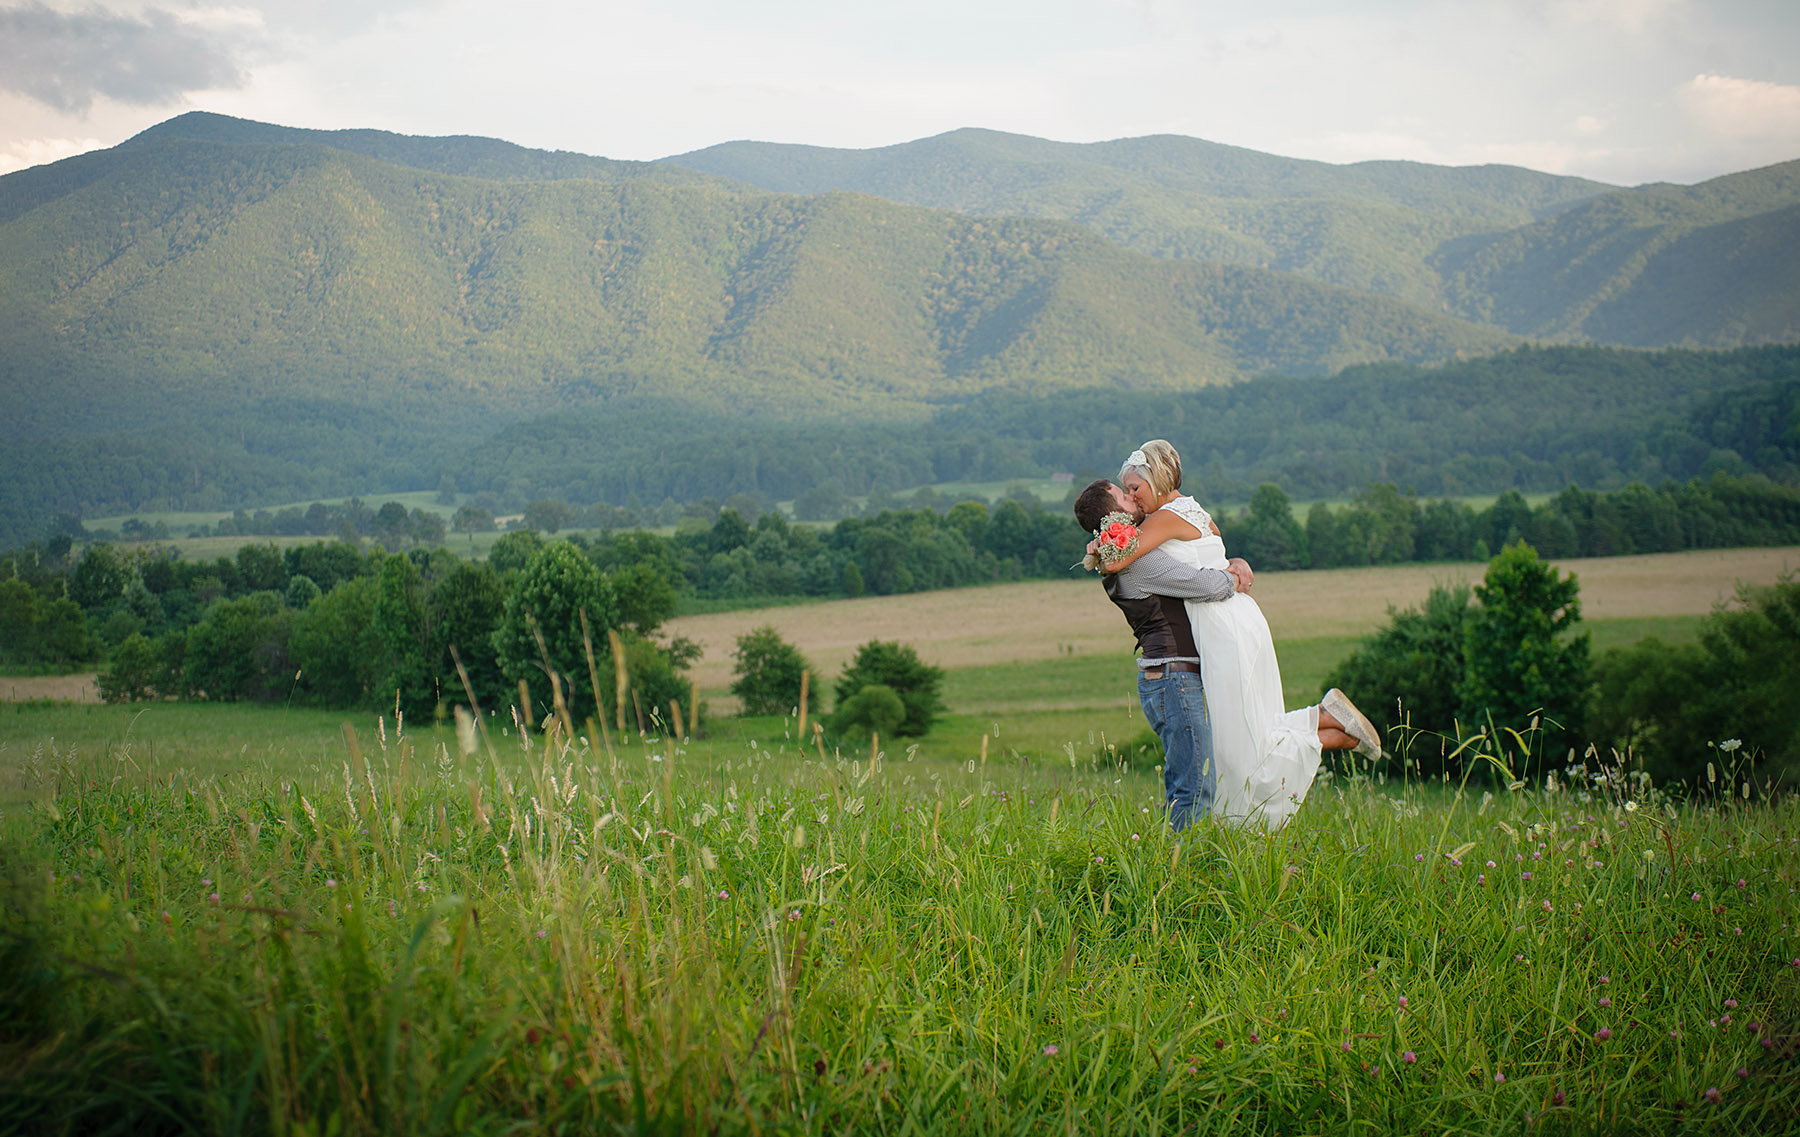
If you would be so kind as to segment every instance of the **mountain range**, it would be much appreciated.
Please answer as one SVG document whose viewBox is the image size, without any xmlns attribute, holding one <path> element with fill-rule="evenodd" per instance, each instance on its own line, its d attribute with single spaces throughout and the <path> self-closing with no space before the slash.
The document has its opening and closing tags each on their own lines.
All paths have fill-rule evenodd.
<svg viewBox="0 0 1800 1137">
<path fill-rule="evenodd" d="M 642 424 L 651 405 L 680 440 L 682 418 L 914 424 L 971 398 L 1091 390 L 1180 392 L 1272 374 L 1322 377 L 1360 363 L 1426 364 L 1486 355 L 1532 341 L 1717 348 L 1800 341 L 1800 161 L 1683 186 L 1618 187 L 1511 167 L 1448 168 L 1392 161 L 1332 166 L 1171 136 L 1074 145 L 973 129 L 868 152 L 737 142 L 655 162 L 624 162 L 473 137 L 420 138 L 369 130 L 315 132 L 195 112 L 158 125 L 118 146 L 0 177 L 0 442 L 42 487 L 60 484 L 54 467 L 131 453 L 168 501 L 184 483 L 203 498 L 206 469 L 232 469 L 235 486 L 294 483 L 294 470 L 324 464 L 312 486 L 404 473 L 421 451 L 478 445 L 507 424 L 563 413 Z M 53 506 L 79 512 L 86 497 L 71 493 Z M 41 515 L 42 502 L 13 507 L 10 516 Z"/>
<path fill-rule="evenodd" d="M 1800 160 L 1722 177 L 1691 187 L 1657 184 L 1627 189 L 1508 166 L 1446 167 L 1391 160 L 1341 165 L 1292 159 L 1175 135 L 1074 145 L 972 128 L 896 146 L 861 151 L 737 141 L 666 159 L 666 163 L 783 192 L 857 191 L 912 204 L 984 216 L 1025 216 L 1074 221 L 1119 246 L 1167 259 L 1197 259 L 1286 271 L 1339 286 L 1397 298 L 1526 337 L 1644 347 L 1728 347 L 1800 339 Z"/>
</svg>

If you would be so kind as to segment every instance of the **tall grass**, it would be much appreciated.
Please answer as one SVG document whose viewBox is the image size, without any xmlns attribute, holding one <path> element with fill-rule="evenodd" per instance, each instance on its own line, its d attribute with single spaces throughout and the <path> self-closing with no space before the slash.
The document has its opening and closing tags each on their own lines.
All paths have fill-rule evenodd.
<svg viewBox="0 0 1800 1137">
<path fill-rule="evenodd" d="M 845 1132 L 1631 1132 L 1696 1121 L 1710 1131 L 1791 1132 L 1800 1116 L 1795 1050 L 1800 964 L 1795 928 L 1796 807 L 1744 799 L 1737 774 L 1680 804 L 1623 772 L 1592 767 L 1527 787 L 1504 776 L 1517 760 L 1494 748 L 1472 766 L 1502 774 L 1480 785 L 1385 783 L 1353 771 L 1321 780 L 1293 825 L 1275 835 L 1211 826 L 1170 834 L 1151 778 L 1091 765 L 1085 744 L 1058 766 L 929 762 L 909 752 L 832 753 L 778 734 L 701 763 L 673 739 L 602 738 L 552 723 L 548 732 L 463 733 L 461 746 L 347 732 L 340 758 L 299 775 L 272 767 L 228 782 L 139 761 L 126 744 L 95 760 L 42 749 L 25 761 L 36 805 L 6 824 L 0 860 L 0 1128 L 36 1133 Z"/>
</svg>

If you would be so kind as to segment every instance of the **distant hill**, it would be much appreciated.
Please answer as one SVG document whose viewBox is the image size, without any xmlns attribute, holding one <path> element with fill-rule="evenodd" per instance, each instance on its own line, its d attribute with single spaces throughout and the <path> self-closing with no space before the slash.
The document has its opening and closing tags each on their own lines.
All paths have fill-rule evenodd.
<svg viewBox="0 0 1800 1137">
<path fill-rule="evenodd" d="M 0 397 L 25 410 L 0 426 L 0 437 L 135 428 L 265 399 L 309 399 L 444 415 L 523 415 L 630 395 L 777 414 L 835 409 L 872 416 L 962 397 L 991 386 L 1191 388 L 1271 371 L 1320 374 L 1358 362 L 1439 360 L 1506 346 L 1507 335 L 1399 302 L 1265 270 L 1135 255 L 1066 222 L 970 218 L 840 192 L 807 197 L 756 192 L 633 164 L 623 177 L 601 164 L 587 177 L 475 179 L 425 167 L 545 170 L 551 158 L 478 140 L 407 140 L 361 132 L 314 134 L 190 116 L 111 150 L 0 178 L 0 334 Z M 407 166 L 339 146 L 411 155 Z"/>
<path fill-rule="evenodd" d="M 1551 218 L 1490 238 L 1450 244 L 1436 257 L 1453 309 L 1471 318 L 1544 339 L 1586 340 L 1636 346 L 1672 345 L 1710 347 L 1800 340 L 1800 160 L 1714 179 L 1691 187 L 1656 185 L 1602 195 Z"/>
<path fill-rule="evenodd" d="M 770 190 L 804 193 L 846 190 L 970 214 L 1032 216 L 1076 221 L 1116 244 L 1158 257 L 1200 259 L 1296 272 L 1325 282 L 1438 307 L 1443 302 L 1438 276 L 1426 262 L 1432 251 L 1451 238 L 1511 230 L 1615 188 L 1604 184 L 1505 166 L 1458 168 L 1394 161 L 1341 165 L 1287 158 L 1191 138 L 1165 135 L 1090 144 L 1062 143 L 986 130 L 966 129 L 899 145 L 860 151 L 752 142 L 732 142 L 663 160 L 668 164 L 731 178 Z"/>
<path fill-rule="evenodd" d="M 848 190 L 977 215 L 1017 215 L 1073 220 L 1120 246 L 1164 258 L 1189 258 L 1283 270 L 1341 286 L 1394 297 L 1534 338 L 1644 346 L 1734 346 L 1800 339 L 1800 162 L 1736 174 L 1691 187 L 1657 185 L 1628 189 L 1506 166 L 1446 167 L 1404 162 L 1327 163 L 1290 159 L 1173 135 L 1074 145 L 982 130 L 963 130 L 895 146 L 858 151 L 750 142 L 729 143 L 666 159 L 666 163 L 791 193 Z"/>
</svg>

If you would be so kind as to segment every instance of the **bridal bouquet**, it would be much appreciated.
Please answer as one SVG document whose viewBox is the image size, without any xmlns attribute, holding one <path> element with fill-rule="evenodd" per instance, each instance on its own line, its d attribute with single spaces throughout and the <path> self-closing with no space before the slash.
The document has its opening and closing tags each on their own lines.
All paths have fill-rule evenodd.
<svg viewBox="0 0 1800 1137">
<path fill-rule="evenodd" d="M 1096 571 L 1103 565 L 1109 565 L 1134 553 L 1138 547 L 1138 530 L 1130 514 L 1120 511 L 1106 514 L 1096 535 L 1097 542 L 1095 551 L 1087 554 L 1082 561 L 1083 567 Z"/>
</svg>

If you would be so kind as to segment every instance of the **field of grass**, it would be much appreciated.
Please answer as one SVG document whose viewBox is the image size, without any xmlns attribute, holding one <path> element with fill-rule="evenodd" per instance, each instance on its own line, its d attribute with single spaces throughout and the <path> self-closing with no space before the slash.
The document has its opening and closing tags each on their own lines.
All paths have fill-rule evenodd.
<svg viewBox="0 0 1800 1137">
<path fill-rule="evenodd" d="M 9 1127 L 40 1133 L 862 1132 L 1441 1133 L 1791 1132 L 1800 1116 L 1800 946 L 1794 936 L 1800 809 L 1735 796 L 1671 801 L 1631 776 L 1523 787 L 1382 784 L 1354 774 L 1319 781 L 1292 826 L 1272 835 L 1202 824 L 1179 838 L 1160 824 L 1155 776 L 1096 765 L 1075 737 L 1056 760 L 1019 761 L 999 742 L 988 751 L 825 755 L 795 746 L 789 721 L 740 719 L 705 744 L 490 733 L 466 752 L 453 733 L 357 722 L 353 746 L 329 714 L 217 707 L 118 709 L 12 707 L 0 762 L 0 1095 Z"/>
</svg>

